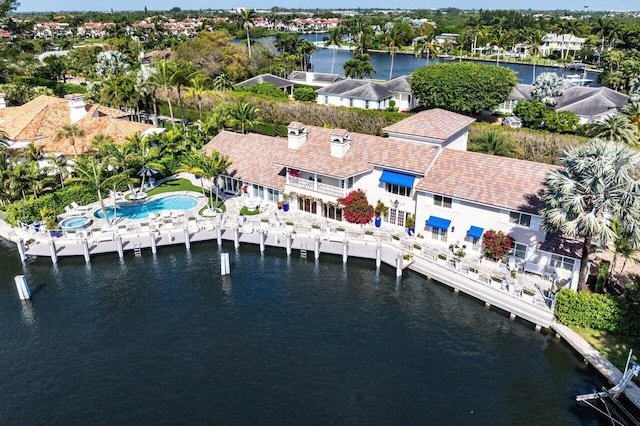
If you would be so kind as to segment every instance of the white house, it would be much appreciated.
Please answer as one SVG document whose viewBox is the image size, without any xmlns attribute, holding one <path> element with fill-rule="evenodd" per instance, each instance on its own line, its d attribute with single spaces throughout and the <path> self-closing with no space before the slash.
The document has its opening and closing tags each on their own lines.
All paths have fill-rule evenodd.
<svg viewBox="0 0 640 426">
<path fill-rule="evenodd" d="M 291 208 L 317 215 L 319 222 L 330 220 L 343 221 L 342 211 L 337 200 L 356 188 L 364 190 L 371 205 L 381 201 L 390 209 L 383 219 L 384 226 L 403 230 L 409 216 L 416 216 L 416 232 L 445 248 L 454 243 L 467 244 L 467 250 L 480 250 L 480 240 L 485 230 L 502 231 L 512 236 L 516 242 L 513 255 L 523 261 L 531 271 L 541 271 L 548 266 L 566 270 L 574 288 L 577 284 L 579 257 L 566 241 L 550 245 L 546 233 L 541 227 L 538 211 L 543 178 L 554 166 L 466 151 L 468 129 L 475 119 L 440 109 L 431 109 L 417 114 L 383 129 L 390 137 L 383 137 L 354 133 L 340 129 L 328 129 L 294 122 L 289 125 L 287 139 L 254 134 L 239 134 L 223 131 L 205 146 L 205 151 L 215 150 L 229 157 L 234 162 L 223 178 L 224 190 L 269 203 L 277 202 L 285 192 L 291 196 Z"/>
<path fill-rule="evenodd" d="M 355 79 L 349 79 L 343 80 L 316 90 L 317 95 L 317 104 L 322 105 L 352 107 L 364 109 L 385 109 L 393 105 L 401 111 L 408 111 L 416 106 L 416 100 L 411 91 L 409 84 L 409 76 L 401 76 L 380 84 L 369 80 Z"/>
<path fill-rule="evenodd" d="M 559 51 L 562 59 L 566 59 L 570 55 L 575 56 L 576 52 L 582 50 L 586 39 L 584 38 L 577 37 L 571 34 L 560 34 L 548 33 L 543 38 L 543 44 L 539 47 L 541 55 L 545 58 L 555 51 Z"/>
</svg>

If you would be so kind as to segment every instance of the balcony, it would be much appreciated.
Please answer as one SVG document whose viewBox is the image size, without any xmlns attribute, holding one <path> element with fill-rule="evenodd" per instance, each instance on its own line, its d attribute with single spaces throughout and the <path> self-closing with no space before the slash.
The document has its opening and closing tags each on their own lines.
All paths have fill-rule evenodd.
<svg viewBox="0 0 640 426">
<path fill-rule="evenodd" d="M 344 189 L 340 187 L 302 178 L 289 176 L 288 179 L 288 184 L 296 187 L 313 191 L 332 196 L 337 197 L 341 197 L 345 196 Z"/>
</svg>

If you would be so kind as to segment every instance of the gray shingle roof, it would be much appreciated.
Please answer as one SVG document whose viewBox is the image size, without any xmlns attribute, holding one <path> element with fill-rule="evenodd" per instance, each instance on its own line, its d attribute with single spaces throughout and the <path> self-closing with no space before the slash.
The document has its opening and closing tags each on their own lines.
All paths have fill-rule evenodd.
<svg viewBox="0 0 640 426">
<path fill-rule="evenodd" d="M 397 77 L 382 84 L 388 89 L 393 92 L 400 93 L 411 93 L 411 90 L 409 82 L 409 75 L 402 75 L 404 76 Z"/>
<path fill-rule="evenodd" d="M 283 78 L 270 74 L 262 74 L 255 77 L 246 80 L 236 84 L 237 87 L 244 86 L 249 86 L 260 83 L 268 83 L 273 85 L 278 88 L 281 88 L 293 86 L 293 83 Z"/>
<path fill-rule="evenodd" d="M 380 84 L 365 80 L 353 79 L 347 79 L 317 90 L 315 91 L 320 95 L 334 95 L 351 98 L 355 98 L 375 101 L 392 97 L 393 93 L 384 86 Z"/>
</svg>

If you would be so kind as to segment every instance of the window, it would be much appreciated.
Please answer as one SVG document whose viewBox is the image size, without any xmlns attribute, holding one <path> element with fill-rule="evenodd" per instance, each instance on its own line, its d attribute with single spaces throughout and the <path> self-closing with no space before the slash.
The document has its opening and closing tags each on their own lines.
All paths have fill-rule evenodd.
<svg viewBox="0 0 640 426">
<path fill-rule="evenodd" d="M 349 99 L 349 107 L 353 107 L 353 99 Z"/>
<path fill-rule="evenodd" d="M 480 248 L 480 238 L 471 237 L 471 241 L 472 247 L 474 250 L 479 250 Z"/>
<path fill-rule="evenodd" d="M 551 257 L 550 266 L 572 271 L 576 260 L 572 258 L 570 258 L 560 255 L 552 255 Z"/>
<path fill-rule="evenodd" d="M 530 214 L 526 214 L 517 212 L 510 212 L 510 216 L 509 219 L 510 223 L 516 224 L 516 225 L 529 228 L 531 224 L 531 221 L 532 217 Z"/>
<path fill-rule="evenodd" d="M 328 96 L 325 95 L 324 98 L 324 103 L 327 104 L 329 103 L 329 99 Z"/>
<path fill-rule="evenodd" d="M 271 202 L 275 202 L 279 201 L 279 191 L 269 188 L 267 189 L 268 195 L 268 201 Z"/>
<path fill-rule="evenodd" d="M 233 193 L 239 193 L 241 189 L 241 182 L 237 179 L 233 178 L 229 176 L 221 176 L 221 185 L 220 189 L 223 191 Z"/>
<path fill-rule="evenodd" d="M 264 198 L 264 188 L 263 186 L 253 185 L 253 197 L 256 198 L 263 200 Z"/>
<path fill-rule="evenodd" d="M 438 240 L 446 242 L 447 240 L 448 231 L 449 230 L 432 227 L 431 231 L 432 233 L 432 239 L 434 240 Z"/>
<path fill-rule="evenodd" d="M 349 189 L 353 188 L 354 178 L 352 177 L 350 177 L 345 180 L 343 179 L 340 180 L 340 186 L 341 188 L 345 188 L 345 182 L 346 184 L 346 188 Z"/>
<path fill-rule="evenodd" d="M 386 183 L 385 186 L 386 191 L 393 194 L 404 196 L 410 196 L 411 192 L 411 188 L 397 185 L 395 184 Z"/>
<path fill-rule="evenodd" d="M 437 206 L 447 208 L 451 208 L 452 206 L 452 198 L 448 197 L 438 196 L 440 195 L 434 195 L 434 205 Z"/>
<path fill-rule="evenodd" d="M 369 109 L 369 102 L 367 99 L 365 102 L 365 109 Z"/>
<path fill-rule="evenodd" d="M 512 249 L 513 255 L 515 258 L 522 259 L 526 259 L 527 247 L 526 245 L 521 243 L 515 242 L 513 247 Z"/>
</svg>

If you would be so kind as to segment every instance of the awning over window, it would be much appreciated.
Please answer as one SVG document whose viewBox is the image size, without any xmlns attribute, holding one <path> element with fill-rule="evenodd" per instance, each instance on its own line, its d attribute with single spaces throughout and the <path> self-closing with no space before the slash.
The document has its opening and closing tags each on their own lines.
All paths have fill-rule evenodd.
<svg viewBox="0 0 640 426">
<path fill-rule="evenodd" d="M 414 183 L 415 178 L 414 176 L 387 170 L 384 170 L 379 180 L 384 183 L 394 184 L 405 187 L 412 188 Z"/>
<path fill-rule="evenodd" d="M 428 220 L 426 222 L 426 226 L 429 226 L 435 228 L 446 230 L 448 230 L 449 227 L 451 223 L 451 220 L 446 219 L 434 216 L 430 216 Z"/>
<path fill-rule="evenodd" d="M 467 233 L 468 236 L 474 238 L 481 238 L 482 235 L 484 231 L 484 229 L 479 227 L 473 226 L 471 226 Z"/>
</svg>

